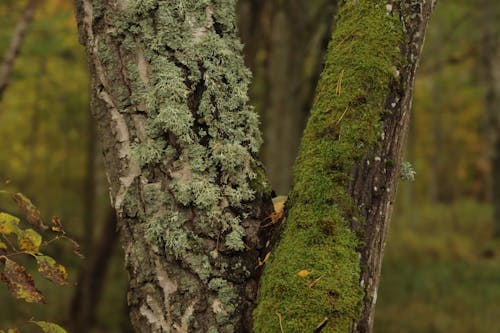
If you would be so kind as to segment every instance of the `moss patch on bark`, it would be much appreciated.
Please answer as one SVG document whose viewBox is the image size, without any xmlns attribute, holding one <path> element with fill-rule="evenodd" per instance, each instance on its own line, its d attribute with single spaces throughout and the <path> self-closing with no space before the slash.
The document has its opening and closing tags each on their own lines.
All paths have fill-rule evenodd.
<svg viewBox="0 0 500 333">
<path fill-rule="evenodd" d="M 360 279 L 360 236 L 353 231 L 351 225 L 354 220 L 363 222 L 358 210 L 347 191 L 353 166 L 376 146 L 384 134 L 382 124 L 386 101 L 388 92 L 403 62 L 400 49 L 404 34 L 403 25 L 399 17 L 385 1 L 360 1 L 347 1 L 340 6 L 336 28 L 329 47 L 324 71 L 320 79 L 312 112 L 303 137 L 294 173 L 294 184 L 289 201 L 289 210 L 281 240 L 272 253 L 263 273 L 257 307 L 254 313 L 254 332 L 279 332 L 282 326 L 285 332 L 312 332 L 328 318 L 321 332 L 350 332 L 361 314 L 364 294 Z"/>
</svg>

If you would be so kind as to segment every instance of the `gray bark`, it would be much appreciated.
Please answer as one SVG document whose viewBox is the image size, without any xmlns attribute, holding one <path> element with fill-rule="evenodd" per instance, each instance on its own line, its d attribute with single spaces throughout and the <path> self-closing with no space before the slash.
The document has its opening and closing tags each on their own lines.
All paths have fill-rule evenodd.
<svg viewBox="0 0 500 333">
<path fill-rule="evenodd" d="M 375 308 L 385 245 L 387 233 L 390 223 L 400 175 L 400 169 L 410 116 L 415 79 L 428 25 L 437 0 L 418 0 L 407 3 L 401 3 L 400 7 L 394 3 L 394 11 L 400 11 L 401 19 L 404 23 L 407 40 L 401 47 L 402 54 L 406 61 L 404 65 L 399 72 L 399 82 L 389 90 L 386 101 L 386 110 L 390 111 L 389 115 L 383 119 L 383 130 L 385 134 L 380 143 L 380 147 L 368 154 L 353 170 L 353 178 L 350 184 L 350 192 L 367 223 L 359 233 L 364 234 L 363 241 L 364 246 L 361 251 L 361 262 L 362 270 L 361 281 L 364 285 L 365 295 L 362 315 L 353 332 L 372 332 L 375 313 Z M 377 163 L 377 156 L 383 161 L 393 161 L 392 166 L 382 163 Z M 375 162 L 370 166 L 367 162 L 371 160 Z"/>
<path fill-rule="evenodd" d="M 270 204 L 268 186 L 256 156 L 260 142 L 257 117 L 246 103 L 249 72 L 244 66 L 239 43 L 235 34 L 234 1 L 213 1 L 209 4 L 199 1 L 104 1 L 74 0 L 81 42 L 86 46 L 92 78 L 92 111 L 97 121 L 113 205 L 117 212 L 120 235 L 130 279 L 129 302 L 132 323 L 137 332 L 244 332 L 252 330 L 250 316 L 254 305 L 257 283 L 255 273 L 263 241 L 259 234 L 260 222 Z"/>
</svg>

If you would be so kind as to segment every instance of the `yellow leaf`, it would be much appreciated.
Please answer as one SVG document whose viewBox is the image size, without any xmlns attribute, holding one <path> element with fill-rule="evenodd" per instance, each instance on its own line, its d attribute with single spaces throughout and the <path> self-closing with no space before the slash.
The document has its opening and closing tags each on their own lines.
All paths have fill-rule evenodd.
<svg viewBox="0 0 500 333">
<path fill-rule="evenodd" d="M 0 251 L 6 251 L 7 249 L 7 245 L 4 243 L 0 241 Z"/>
<path fill-rule="evenodd" d="M 50 333 L 68 333 L 62 327 L 54 323 L 42 321 L 32 321 L 30 322 L 40 327 L 43 331 L 43 332 Z"/>
<path fill-rule="evenodd" d="M 278 196 L 272 199 L 275 212 L 278 213 L 282 212 L 284 210 L 284 206 L 287 200 L 287 196 Z"/>
<path fill-rule="evenodd" d="M 63 285 L 68 284 L 67 279 L 68 275 L 65 267 L 59 264 L 52 258 L 44 255 L 36 256 L 36 260 L 39 267 L 38 270 L 41 274 L 43 276 L 47 279 L 59 285 Z"/>
<path fill-rule="evenodd" d="M 306 277 L 310 275 L 311 274 L 307 269 L 306 271 L 305 269 L 300 271 L 299 270 L 298 275 L 301 277 Z"/>
<path fill-rule="evenodd" d="M 19 233 L 18 234 L 18 241 L 20 248 L 21 249 L 29 253 L 35 254 L 39 253 L 39 248 L 42 242 L 42 236 L 32 229 L 26 229 Z"/>
<path fill-rule="evenodd" d="M 18 231 L 19 230 L 18 226 L 19 222 L 18 218 L 6 213 L 0 212 L 0 234 L 2 234 L 7 235 Z"/>
</svg>

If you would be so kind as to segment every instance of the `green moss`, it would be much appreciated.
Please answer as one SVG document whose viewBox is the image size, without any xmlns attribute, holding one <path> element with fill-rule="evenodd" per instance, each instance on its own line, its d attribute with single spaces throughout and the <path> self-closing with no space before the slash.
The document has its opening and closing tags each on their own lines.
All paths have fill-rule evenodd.
<svg viewBox="0 0 500 333">
<path fill-rule="evenodd" d="M 284 332 L 312 332 L 326 317 L 330 319 L 321 332 L 350 332 L 360 316 L 364 293 L 360 283 L 360 239 L 351 228 L 350 219 L 359 217 L 359 213 L 346 190 L 350 180 L 350 169 L 368 152 L 377 146 L 381 130 L 381 116 L 384 111 L 386 96 L 394 79 L 391 68 L 401 66 L 402 60 L 398 46 L 402 43 L 402 24 L 398 18 L 387 14 L 384 1 L 373 1 L 361 0 L 345 2 L 340 8 L 336 28 L 329 47 L 325 68 L 320 80 L 313 109 L 305 131 L 294 173 L 294 186 L 289 198 L 290 209 L 282 237 L 265 268 L 261 283 L 254 324 L 255 332 L 279 332 L 280 328 L 277 313 L 281 315 Z M 297 274 L 305 269 L 309 274 Z"/>
</svg>

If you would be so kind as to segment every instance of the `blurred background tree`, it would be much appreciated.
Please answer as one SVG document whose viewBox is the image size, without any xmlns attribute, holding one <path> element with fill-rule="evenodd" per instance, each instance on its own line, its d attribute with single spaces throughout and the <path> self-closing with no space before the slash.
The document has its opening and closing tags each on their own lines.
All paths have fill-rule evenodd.
<svg viewBox="0 0 500 333">
<path fill-rule="evenodd" d="M 375 332 L 470 332 L 499 332 L 500 267 L 499 242 L 494 238 L 495 220 L 500 221 L 500 214 L 493 214 L 499 206 L 498 114 L 500 1 L 440 0 L 429 30 L 416 87 L 407 155 L 417 172 L 416 182 L 401 184 L 384 263 L 375 326 Z M 82 263 L 70 257 L 61 259 L 74 281 L 81 281 L 70 292 L 39 282 L 46 291 L 48 306 L 11 303 L 4 287 L 0 287 L 1 306 L 0 327 L 13 326 L 30 316 L 66 323 L 70 332 L 130 332 L 126 308 L 126 278 L 119 249 L 116 245 L 113 220 L 110 216 L 106 181 L 88 110 L 88 77 L 83 51 L 78 42 L 71 1 L 65 0 L 45 0 L 38 3 L 35 17 L 29 26 L 0 105 L 0 189 L 24 192 L 46 213 L 60 216 L 69 231 L 79 240 L 86 258 Z M 265 142 L 262 153 L 273 186 L 279 195 L 288 191 L 296 148 L 308 113 L 321 65 L 322 56 L 333 25 L 331 18 L 335 8 L 332 1 L 268 0 L 239 0 L 241 34 L 246 46 L 246 59 L 254 74 L 252 90 L 253 103 L 262 117 Z M 0 5 L 0 55 L 4 55 L 28 2 L 24 0 L 1 0 Z M 7 196 L 0 196 L 0 211 L 15 210 Z"/>
</svg>

